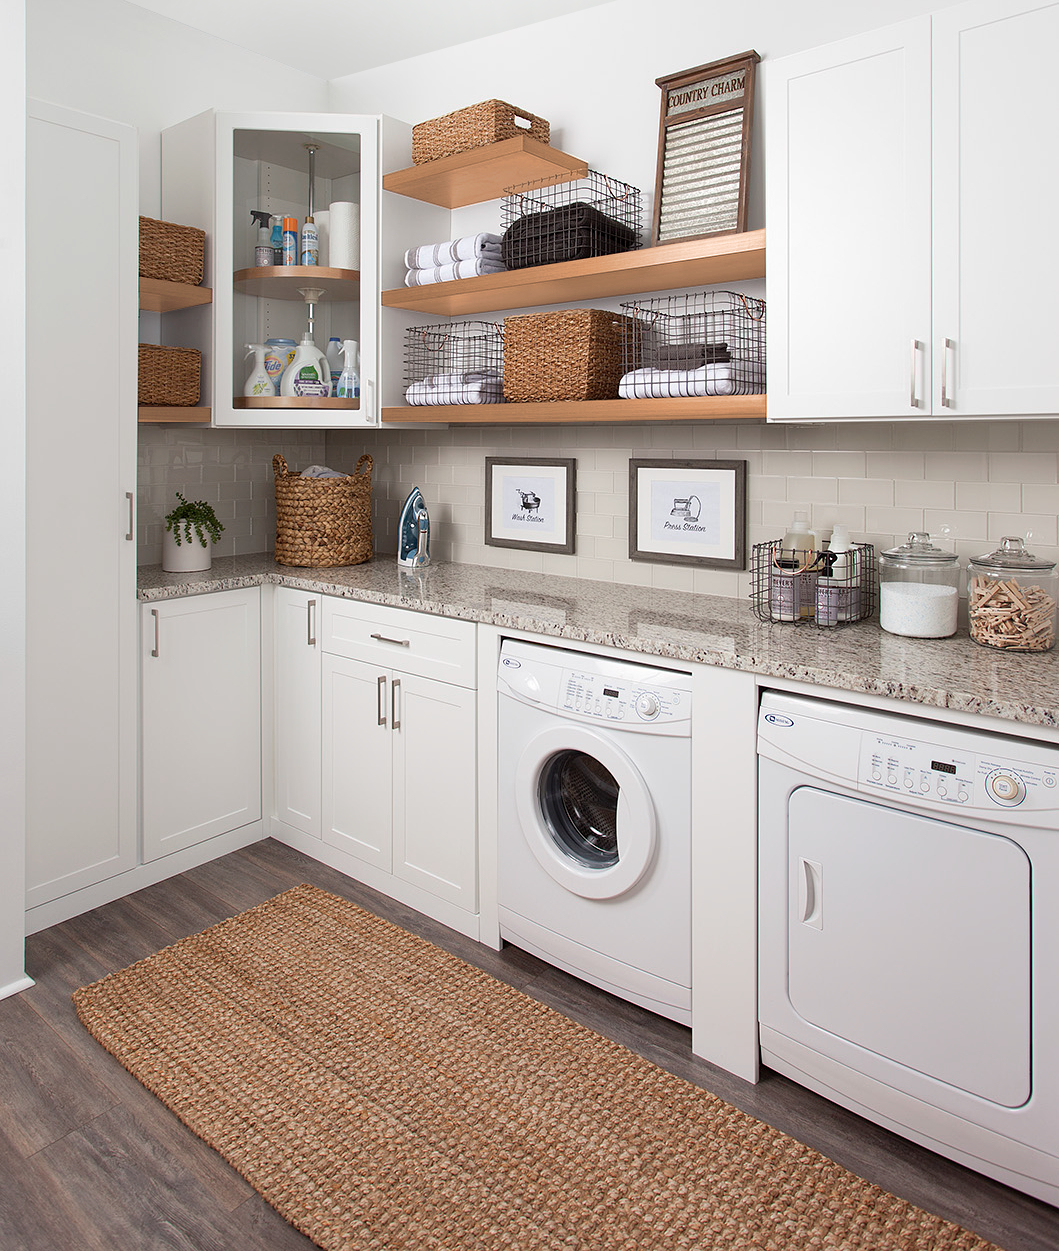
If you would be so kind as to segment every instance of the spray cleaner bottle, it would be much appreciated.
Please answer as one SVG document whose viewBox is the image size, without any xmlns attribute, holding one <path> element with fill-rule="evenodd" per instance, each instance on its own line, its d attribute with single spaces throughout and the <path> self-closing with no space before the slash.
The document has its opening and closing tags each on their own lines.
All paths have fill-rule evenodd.
<svg viewBox="0 0 1059 1251">
<path fill-rule="evenodd" d="M 257 223 L 256 230 L 256 240 L 254 252 L 254 263 L 256 267 L 273 265 L 272 254 L 272 249 L 269 230 L 270 214 L 264 210 L 250 210 L 251 217 Z"/>
<path fill-rule="evenodd" d="M 276 393 L 276 388 L 266 369 L 265 357 L 269 349 L 266 344 L 248 344 L 246 356 L 255 355 L 255 362 L 248 376 L 243 389 L 243 395 L 250 397 L 274 397 Z"/>
<path fill-rule="evenodd" d="M 353 340 L 344 340 L 342 347 L 344 358 L 343 368 L 334 393 L 338 398 L 359 399 L 360 391 L 360 382 L 356 367 L 358 351 L 358 343 Z"/>
</svg>

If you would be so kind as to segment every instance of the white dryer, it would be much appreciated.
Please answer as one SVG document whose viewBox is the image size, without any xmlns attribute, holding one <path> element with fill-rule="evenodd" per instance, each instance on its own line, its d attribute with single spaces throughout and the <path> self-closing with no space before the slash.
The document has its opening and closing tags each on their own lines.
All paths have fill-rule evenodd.
<svg viewBox="0 0 1059 1251">
<path fill-rule="evenodd" d="M 770 1067 L 917 1142 L 1053 1204 L 1059 1202 L 1059 750 L 1049 745 L 800 697 L 766 693 L 759 714 L 759 1005 L 762 1060 Z"/>
<path fill-rule="evenodd" d="M 617 995 L 684 1024 L 690 1024 L 690 888 L 691 699 L 689 674 L 515 640 L 503 641 L 498 672 L 498 895 L 501 937 L 544 960 Z"/>
</svg>

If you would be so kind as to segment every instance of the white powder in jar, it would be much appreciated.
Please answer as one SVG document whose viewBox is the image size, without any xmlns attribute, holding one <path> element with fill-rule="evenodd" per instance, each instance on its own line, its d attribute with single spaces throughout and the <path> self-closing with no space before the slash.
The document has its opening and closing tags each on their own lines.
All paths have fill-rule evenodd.
<svg viewBox="0 0 1059 1251">
<path fill-rule="evenodd" d="M 958 590 L 952 586 L 923 583 L 888 582 L 880 585 L 880 626 L 892 634 L 924 638 L 940 638 L 950 636 L 956 632 L 958 609 Z"/>
</svg>

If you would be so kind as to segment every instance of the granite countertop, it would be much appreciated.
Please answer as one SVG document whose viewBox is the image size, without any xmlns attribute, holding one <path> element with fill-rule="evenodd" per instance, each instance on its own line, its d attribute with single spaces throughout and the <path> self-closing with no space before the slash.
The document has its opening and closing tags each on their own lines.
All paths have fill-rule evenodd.
<svg viewBox="0 0 1059 1251">
<path fill-rule="evenodd" d="M 843 690 L 891 697 L 904 701 L 1051 728 L 1059 727 L 1059 649 L 1045 654 L 1007 654 L 974 644 L 965 634 L 942 640 L 918 640 L 889 635 L 871 621 L 833 629 L 760 622 L 746 600 L 456 564 L 434 564 L 418 574 L 398 569 L 393 558 L 381 557 L 366 564 L 314 571 L 277 565 L 270 554 L 215 559 L 210 572 L 173 575 L 154 565 L 139 569 L 139 600 L 152 601 L 269 583 L 521 630 L 572 642 L 588 642 L 681 661 L 701 663 Z"/>
</svg>

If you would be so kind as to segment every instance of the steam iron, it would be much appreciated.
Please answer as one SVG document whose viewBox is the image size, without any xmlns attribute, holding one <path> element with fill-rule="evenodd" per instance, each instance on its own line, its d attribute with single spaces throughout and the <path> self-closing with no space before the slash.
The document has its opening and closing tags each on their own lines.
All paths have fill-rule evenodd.
<svg viewBox="0 0 1059 1251">
<path fill-rule="evenodd" d="M 430 536 L 430 523 L 428 511 L 420 489 L 415 486 L 408 496 L 402 508 L 399 523 L 399 543 L 397 560 L 399 566 L 416 569 L 426 567 L 430 562 L 429 546 Z"/>
</svg>

